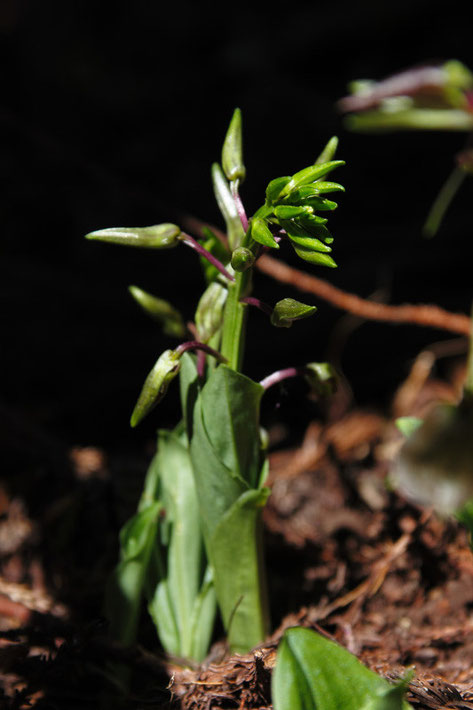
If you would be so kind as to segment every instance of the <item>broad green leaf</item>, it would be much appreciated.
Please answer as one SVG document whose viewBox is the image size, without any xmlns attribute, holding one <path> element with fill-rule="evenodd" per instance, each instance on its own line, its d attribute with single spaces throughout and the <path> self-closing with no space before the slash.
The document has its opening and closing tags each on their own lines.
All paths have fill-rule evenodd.
<svg viewBox="0 0 473 710">
<path fill-rule="evenodd" d="M 233 652 L 246 653 L 263 640 L 269 632 L 269 623 L 267 593 L 262 560 L 262 531 L 261 514 L 270 492 L 268 488 L 246 491 L 221 518 L 210 539 L 209 550 L 211 561 L 215 571 L 215 584 L 217 596 L 230 647 Z"/>
<path fill-rule="evenodd" d="M 272 696 L 275 710 L 412 710 L 410 705 L 402 698 L 404 687 L 400 693 L 388 682 L 366 667 L 354 656 L 340 646 L 309 629 L 294 627 L 286 631 L 279 646 L 276 666 L 273 672 L 272 683 Z"/>
<path fill-rule="evenodd" d="M 253 218 L 251 222 L 251 237 L 258 243 L 267 247 L 279 249 L 279 245 L 276 241 L 271 231 L 267 225 L 265 220 L 256 218 Z"/>
<path fill-rule="evenodd" d="M 234 200 L 224 173 L 218 163 L 214 163 L 211 170 L 212 180 L 215 197 L 221 213 L 225 221 L 229 245 L 231 250 L 238 247 L 244 235 L 244 233 Z"/>
<path fill-rule="evenodd" d="M 299 187 L 313 182 L 324 176 L 336 168 L 345 164 L 345 161 L 338 160 L 310 166 L 294 174 L 291 179 L 282 190 L 279 196 L 280 197 L 288 195 L 294 190 L 298 189 Z"/>
<path fill-rule="evenodd" d="M 243 161 L 242 148 L 242 123 L 241 112 L 238 107 L 234 112 L 224 142 L 222 152 L 222 168 L 228 180 L 233 181 L 238 180 L 241 182 L 245 179 L 246 171 Z"/>
<path fill-rule="evenodd" d="M 166 393 L 171 382 L 178 374 L 180 367 L 180 355 L 172 350 L 166 350 L 161 355 L 148 375 L 131 416 L 130 425 L 134 427 L 162 400 Z"/>
<path fill-rule="evenodd" d="M 314 264 L 328 267 L 332 268 L 336 268 L 337 266 L 336 262 L 327 254 L 324 254 L 293 244 L 294 249 L 298 256 L 304 260 L 310 263 Z"/>
<path fill-rule="evenodd" d="M 196 364 L 196 356 L 186 351 L 181 358 L 181 367 L 179 375 L 180 387 L 180 397 L 184 427 L 189 441 L 191 440 L 192 434 L 194 407 L 198 395 L 199 383 L 199 379 Z"/>
<path fill-rule="evenodd" d="M 161 325 L 164 333 L 172 337 L 183 338 L 186 332 L 186 327 L 180 313 L 168 302 L 150 294 L 136 286 L 130 285 L 129 291 L 135 300 L 143 310 Z"/>
<path fill-rule="evenodd" d="M 125 524 L 120 533 L 120 560 L 107 585 L 105 604 L 105 616 L 109 619 L 112 637 L 126 645 L 132 643 L 135 637 L 139 618 L 143 589 L 149 561 L 157 533 L 158 517 L 161 506 L 160 502 L 156 501 L 134 516 Z"/>
<path fill-rule="evenodd" d="M 86 234 L 87 239 L 95 240 L 135 247 L 154 248 L 171 248 L 178 245 L 181 232 L 179 227 L 170 223 L 165 223 L 142 228 L 128 228 L 124 227 L 110 228 L 99 230 Z"/>
<path fill-rule="evenodd" d="M 202 390 L 201 397 L 203 422 L 208 439 L 220 461 L 240 479 L 250 487 L 255 487 L 262 464 L 259 441 L 259 407 L 264 390 L 259 384 L 224 365 L 220 365 L 212 374 Z"/>
<path fill-rule="evenodd" d="M 195 321 L 200 340 L 204 343 L 208 343 L 211 337 L 221 329 L 223 318 L 224 308 L 227 296 L 227 289 L 218 281 L 212 281 L 202 295 L 199 301 L 195 316 Z"/>
<path fill-rule="evenodd" d="M 317 308 L 314 306 L 307 305 L 290 298 L 286 298 L 275 304 L 271 318 L 271 324 L 280 327 L 290 327 L 294 321 L 308 317 L 316 312 Z"/>
</svg>

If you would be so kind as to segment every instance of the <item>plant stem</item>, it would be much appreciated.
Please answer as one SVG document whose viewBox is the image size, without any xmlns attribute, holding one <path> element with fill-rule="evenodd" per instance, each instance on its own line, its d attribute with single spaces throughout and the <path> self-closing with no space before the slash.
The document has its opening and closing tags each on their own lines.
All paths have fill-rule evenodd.
<svg viewBox="0 0 473 710">
<path fill-rule="evenodd" d="M 246 331 L 247 311 L 248 305 L 241 300 L 249 294 L 251 287 L 251 273 L 252 269 L 249 269 L 242 273 L 236 273 L 235 281 L 228 284 L 228 294 L 224 314 L 221 353 L 224 358 L 226 358 L 228 366 L 234 370 L 240 372 L 242 367 Z"/>
<path fill-rule="evenodd" d="M 228 271 L 221 262 L 206 249 L 193 237 L 187 233 L 183 233 L 181 239 L 182 242 L 196 251 L 211 264 L 230 281 L 234 281 L 234 278 Z"/>
</svg>

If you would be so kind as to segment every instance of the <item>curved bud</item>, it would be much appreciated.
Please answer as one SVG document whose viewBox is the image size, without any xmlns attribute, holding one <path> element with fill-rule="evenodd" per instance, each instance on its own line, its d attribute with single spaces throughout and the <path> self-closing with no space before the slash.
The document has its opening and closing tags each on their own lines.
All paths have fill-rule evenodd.
<svg viewBox="0 0 473 710">
<path fill-rule="evenodd" d="M 180 338 L 185 337 L 186 329 L 182 316 L 173 306 L 166 301 L 152 295 L 136 286 L 130 285 L 129 291 L 135 300 L 143 310 L 161 325 L 164 333 L 167 335 Z"/>
<path fill-rule="evenodd" d="M 276 303 L 271 316 L 271 324 L 277 327 L 290 327 L 294 321 L 303 319 L 312 315 L 318 309 L 314 306 L 309 306 L 291 298 L 286 298 Z"/>
<path fill-rule="evenodd" d="M 304 369 L 304 376 L 314 393 L 320 396 L 330 396 L 336 391 L 338 382 L 338 376 L 334 368 L 328 363 L 321 363 L 313 362 L 307 364 Z"/>
<path fill-rule="evenodd" d="M 332 160 L 337 150 L 339 141 L 337 136 L 333 136 L 327 143 L 322 151 L 317 158 L 314 164 L 321 164 Z"/>
<path fill-rule="evenodd" d="M 341 160 L 336 160 L 310 166 L 294 174 L 289 182 L 285 186 L 280 193 L 280 197 L 287 196 L 294 190 L 300 187 L 300 186 L 309 184 L 317 180 L 338 167 L 345 164 L 345 162 Z"/>
<path fill-rule="evenodd" d="M 266 204 L 270 206 L 274 204 L 278 199 L 280 195 L 282 190 L 291 180 L 291 176 L 285 176 L 273 179 L 268 185 L 266 189 Z"/>
<path fill-rule="evenodd" d="M 86 238 L 89 239 L 135 247 L 154 248 L 171 248 L 177 246 L 181 232 L 180 228 L 176 225 L 169 223 L 160 224 L 141 228 L 132 228 L 122 227 L 97 230 L 86 234 Z"/>
<path fill-rule="evenodd" d="M 236 108 L 233 114 L 224 142 L 222 152 L 222 168 L 228 180 L 232 181 L 239 180 L 241 183 L 245 179 L 246 171 L 243 161 L 242 152 L 242 122 L 240 109 Z"/>
<path fill-rule="evenodd" d="M 180 358 L 181 354 L 172 350 L 166 350 L 161 355 L 145 380 L 142 390 L 131 416 L 130 425 L 134 427 L 162 400 L 166 393 L 170 383 L 178 374 L 180 367 Z"/>
<path fill-rule="evenodd" d="M 279 245 L 274 238 L 274 237 L 265 220 L 257 218 L 253 218 L 251 221 L 251 238 L 258 243 L 264 246 L 272 248 L 279 248 Z"/>
<path fill-rule="evenodd" d="M 251 250 L 245 247 L 239 247 L 233 251 L 231 261 L 231 265 L 235 271 L 239 272 L 243 272 L 252 267 L 255 262 L 255 257 Z"/>
<path fill-rule="evenodd" d="M 214 280 L 207 288 L 202 295 L 199 301 L 195 316 L 195 321 L 199 338 L 204 343 L 208 342 L 213 335 L 218 332 L 222 325 L 224 308 L 228 291 L 220 282 Z"/>
</svg>

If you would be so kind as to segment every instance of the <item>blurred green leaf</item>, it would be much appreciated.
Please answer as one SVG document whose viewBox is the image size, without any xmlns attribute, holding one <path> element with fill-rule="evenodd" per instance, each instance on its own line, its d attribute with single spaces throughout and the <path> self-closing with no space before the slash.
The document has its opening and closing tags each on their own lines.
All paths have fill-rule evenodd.
<svg viewBox="0 0 473 710">
<path fill-rule="evenodd" d="M 312 390 L 317 396 L 324 397 L 328 397 L 334 394 L 337 389 L 339 378 L 333 366 L 325 362 L 321 363 L 317 362 L 313 362 L 306 365 L 304 374 L 305 378 Z"/>
<path fill-rule="evenodd" d="M 272 685 L 274 710 L 408 710 L 412 707 L 404 700 L 405 682 L 394 686 L 360 663 L 358 659 L 342 647 L 309 629 L 294 626 L 286 631 L 279 645 L 276 666 L 273 672 Z"/>
<path fill-rule="evenodd" d="M 411 436 L 422 424 L 423 420 L 417 417 L 411 416 L 405 416 L 403 417 L 398 417 L 395 421 L 396 426 L 403 435 L 407 437 Z"/>
</svg>

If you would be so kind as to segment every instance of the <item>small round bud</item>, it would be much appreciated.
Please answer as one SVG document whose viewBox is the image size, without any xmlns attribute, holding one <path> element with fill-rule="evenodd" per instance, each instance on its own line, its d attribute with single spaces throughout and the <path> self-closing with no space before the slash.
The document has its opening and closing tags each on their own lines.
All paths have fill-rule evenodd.
<svg viewBox="0 0 473 710">
<path fill-rule="evenodd" d="M 239 272 L 243 272 L 252 267 L 255 261 L 255 257 L 251 250 L 250 250 L 245 247 L 238 247 L 233 251 L 231 261 L 231 265 L 235 271 Z"/>
</svg>

